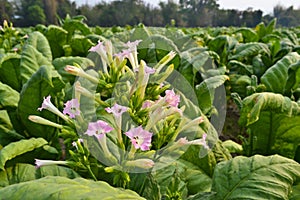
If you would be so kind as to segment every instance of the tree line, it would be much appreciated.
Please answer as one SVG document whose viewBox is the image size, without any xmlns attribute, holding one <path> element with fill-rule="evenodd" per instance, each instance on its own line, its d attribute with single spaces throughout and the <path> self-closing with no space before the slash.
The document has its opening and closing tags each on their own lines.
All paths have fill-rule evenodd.
<svg viewBox="0 0 300 200">
<path fill-rule="evenodd" d="M 284 6 L 278 5 L 273 8 L 273 15 L 263 15 L 262 10 L 254 10 L 251 8 L 242 11 L 234 9 L 220 9 L 219 5 L 216 0 L 180 0 L 178 4 L 173 0 L 168 0 L 168 2 L 160 2 L 158 8 L 139 0 L 116 0 L 109 3 L 103 1 L 93 6 L 87 4 L 79 6 L 73 1 L 67 0 L 0 0 L 0 21 L 7 20 L 14 23 L 15 26 L 22 27 L 34 26 L 37 24 L 58 24 L 60 19 L 63 19 L 68 13 L 70 16 L 83 15 L 87 17 L 87 24 L 91 26 L 101 26 L 105 27 L 118 26 L 134 25 L 142 23 L 148 26 L 164 26 L 195 27 L 199 27 L 236 26 L 242 26 L 253 27 L 262 21 L 266 23 L 277 17 L 278 25 L 288 27 L 300 25 L 300 11 L 291 7 L 285 8 Z"/>
</svg>

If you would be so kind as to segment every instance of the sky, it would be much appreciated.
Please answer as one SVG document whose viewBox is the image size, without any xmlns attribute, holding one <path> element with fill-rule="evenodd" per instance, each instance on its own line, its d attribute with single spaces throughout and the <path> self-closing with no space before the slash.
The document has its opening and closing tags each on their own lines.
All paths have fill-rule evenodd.
<svg viewBox="0 0 300 200">
<path fill-rule="evenodd" d="M 294 6 L 294 9 L 299 9 L 300 7 L 300 1 L 298 0 L 217 0 L 217 2 L 220 6 L 220 8 L 229 9 L 245 10 L 250 7 L 254 9 L 254 10 L 258 10 L 258 9 L 262 10 L 264 14 L 271 14 L 273 10 L 273 7 L 279 4 L 285 7 Z M 91 5 L 95 5 L 95 4 L 100 2 L 103 0 L 75 0 L 78 6 L 79 5 L 87 3 Z M 157 6 L 160 1 L 165 2 L 167 2 L 167 0 L 142 0 L 146 3 L 149 3 L 155 6 Z M 104 0 L 102 1 L 109 2 L 113 0 L 111 0 Z"/>
</svg>

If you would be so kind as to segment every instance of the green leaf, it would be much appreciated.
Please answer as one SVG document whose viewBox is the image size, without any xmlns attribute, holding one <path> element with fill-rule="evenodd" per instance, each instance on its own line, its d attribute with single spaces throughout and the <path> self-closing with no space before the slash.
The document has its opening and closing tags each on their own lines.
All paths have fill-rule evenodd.
<svg viewBox="0 0 300 200">
<path fill-rule="evenodd" d="M 88 52 L 88 51 L 93 45 L 93 44 L 88 38 L 80 36 L 76 36 L 78 37 L 73 37 L 70 43 L 72 50 L 72 55 L 75 56 L 87 56 Z"/>
<path fill-rule="evenodd" d="M 48 176 L 57 176 L 66 177 L 71 179 L 81 177 L 74 171 L 66 167 L 52 165 L 54 166 L 44 166 L 37 169 L 35 166 L 28 164 L 22 164 L 20 163 L 13 166 L 5 169 L 5 171 L 1 171 L 0 174 L 0 188 L 8 186 L 14 184 L 20 183 L 37 179 Z"/>
<path fill-rule="evenodd" d="M 224 200 L 231 199 L 254 199 L 252 200 L 261 199 L 279 199 L 277 200 L 287 199 L 291 191 L 291 187 L 296 181 L 300 180 L 300 165 L 294 161 L 277 155 L 266 157 L 258 155 L 249 158 L 240 156 L 226 162 L 219 163 L 215 170 L 213 180 L 212 191 L 217 193 L 215 199 L 220 199 Z"/>
<path fill-rule="evenodd" d="M 161 195 L 160 188 L 157 182 L 151 174 L 143 173 L 133 173 L 135 174 L 130 174 L 130 184 L 128 188 L 135 191 L 140 195 L 148 200 L 161 200 Z"/>
<path fill-rule="evenodd" d="M 228 58 L 229 52 L 234 49 L 234 48 L 238 43 L 238 41 L 233 37 L 231 37 L 227 35 L 219 35 L 208 43 L 208 45 L 209 49 L 215 52 L 219 55 L 221 59 L 221 63 L 226 63 Z"/>
<path fill-rule="evenodd" d="M 258 42 L 258 35 L 253 29 L 249 28 L 239 28 L 236 32 L 236 33 L 240 33 L 242 34 L 244 43 L 254 42 Z"/>
<path fill-rule="evenodd" d="M 267 91 L 284 94 L 288 77 L 288 69 L 291 65 L 295 63 L 300 59 L 300 55 L 296 52 L 292 52 L 285 56 L 275 64 L 268 69 L 263 75 L 261 78 L 261 82 L 266 86 L 267 90 Z"/>
<path fill-rule="evenodd" d="M 231 156 L 229 152 L 226 148 L 222 146 L 222 142 L 220 141 L 216 141 L 211 151 L 205 152 L 207 154 L 203 154 L 203 151 L 200 146 L 196 146 L 194 145 L 190 146 L 187 150 L 181 157 L 182 159 L 191 163 L 198 167 L 206 174 L 211 177 L 212 177 L 213 173 L 215 167 L 218 162 L 225 161 L 231 159 Z"/>
<path fill-rule="evenodd" d="M 1 58 L 0 63 L 0 81 L 8 85 L 17 91 L 20 91 L 22 86 L 21 82 L 20 73 L 20 58 L 21 56 L 17 54 L 13 54 L 7 53 Z"/>
<path fill-rule="evenodd" d="M 13 159 L 15 157 L 43 146 L 44 145 L 48 143 L 47 141 L 42 138 L 32 138 L 30 139 L 25 139 L 15 142 L 9 144 L 2 149 L 0 151 L 0 169 L 4 170 L 5 163 L 9 160 Z"/>
<path fill-rule="evenodd" d="M 228 149 L 229 152 L 232 153 L 236 153 L 241 154 L 243 153 L 243 149 L 242 145 L 239 144 L 231 140 L 227 140 L 222 143 L 225 148 Z"/>
<path fill-rule="evenodd" d="M 244 99 L 240 115 L 240 119 L 239 121 L 240 125 L 249 128 L 250 132 L 249 142 L 245 146 L 244 150 L 250 155 L 257 154 L 261 154 L 268 155 L 277 153 L 290 158 L 294 158 L 296 150 L 300 142 L 300 131 L 299 127 L 300 121 L 300 108 L 298 104 L 290 100 L 290 99 L 279 94 L 270 93 L 264 92 L 266 93 L 256 93 Z"/>
<path fill-rule="evenodd" d="M 288 77 L 286 83 L 285 89 L 285 93 L 288 93 L 292 91 L 290 90 L 296 90 L 300 85 L 300 61 L 299 61 L 289 66 L 288 71 Z"/>
<path fill-rule="evenodd" d="M 20 71 L 22 82 L 22 84 L 25 84 L 36 71 L 43 65 L 51 66 L 52 59 L 51 50 L 48 42 L 46 38 L 41 33 L 37 32 L 33 32 L 33 33 L 29 35 L 30 40 L 25 44 L 22 52 L 20 66 Z"/>
<path fill-rule="evenodd" d="M 270 55 L 270 51 L 267 44 L 256 42 L 251 42 L 253 43 L 239 44 L 236 48 L 236 50 L 232 56 L 230 56 L 230 60 L 235 60 L 233 59 L 240 60 L 244 60 L 250 57 L 253 57 L 259 54 L 263 54 Z"/>
<path fill-rule="evenodd" d="M 3 109 L 15 109 L 17 108 L 20 96 L 19 93 L 7 85 L 0 82 L 0 110 Z"/>
<path fill-rule="evenodd" d="M 26 127 L 27 133 L 31 136 L 38 137 L 42 137 L 49 141 L 55 136 L 55 128 L 51 127 L 34 123 L 28 120 L 28 115 L 38 115 L 43 117 L 51 121 L 56 122 L 58 117 L 48 111 L 40 111 L 36 110 L 42 105 L 43 98 L 51 94 L 52 98 L 51 100 L 54 104 L 56 94 L 61 91 L 64 86 L 60 76 L 56 71 L 52 70 L 52 67 L 46 66 L 42 66 L 30 79 L 24 86 L 22 90 L 20 95 L 20 99 L 18 109 L 18 115 L 21 123 Z"/>
<path fill-rule="evenodd" d="M 68 32 L 62 28 L 58 26 L 53 25 L 49 25 L 46 32 L 45 31 L 45 36 L 46 36 L 49 42 L 51 49 L 51 51 L 54 59 L 55 58 L 60 57 L 64 55 L 64 51 L 63 47 L 67 42 L 67 36 Z"/>
<path fill-rule="evenodd" d="M 212 108 L 214 100 L 215 94 L 215 90 L 219 87 L 225 83 L 225 81 L 229 79 L 229 77 L 225 75 L 220 75 L 212 77 L 206 79 L 198 85 L 196 85 L 195 90 L 198 100 L 199 106 L 201 110 L 204 114 L 207 114 Z"/>
<path fill-rule="evenodd" d="M 294 186 L 293 185 L 292 189 L 291 196 L 290 194 L 289 200 L 296 200 L 300 199 L 300 184 L 298 184 Z"/>
<path fill-rule="evenodd" d="M 11 142 L 13 142 L 24 138 L 24 137 L 15 132 L 15 131 L 11 122 L 8 114 L 6 110 L 0 110 L 0 150 L 2 145 L 3 146 L 7 145 Z"/>
<path fill-rule="evenodd" d="M 79 65 L 80 65 L 81 68 L 85 70 L 88 67 L 94 66 L 94 65 L 93 61 L 87 58 L 81 57 L 61 57 L 53 60 L 53 62 L 52 62 L 55 68 L 63 78 L 64 82 L 74 82 L 75 78 L 76 78 L 75 76 L 68 73 L 64 70 L 64 67 L 67 65 L 74 65 L 75 63 Z"/>
<path fill-rule="evenodd" d="M 12 185 L 4 188 L 0 189 L 1 198 L 8 199 L 16 199 L 31 200 L 33 197 L 37 199 L 42 199 L 46 200 L 55 199 L 67 200 L 72 199 L 92 199 L 111 200 L 113 199 L 140 200 L 144 199 L 131 190 L 126 190 L 118 188 L 114 188 L 106 183 L 101 181 L 95 182 L 96 181 L 87 180 L 82 178 L 70 179 L 63 177 L 57 177 L 49 176 L 40 179 Z"/>
<path fill-rule="evenodd" d="M 26 45 L 30 45 L 35 48 L 38 52 L 42 54 L 44 58 L 46 58 L 50 63 L 52 59 L 52 55 L 48 40 L 47 39 L 42 33 L 36 31 L 29 34 L 28 39 Z"/>
</svg>

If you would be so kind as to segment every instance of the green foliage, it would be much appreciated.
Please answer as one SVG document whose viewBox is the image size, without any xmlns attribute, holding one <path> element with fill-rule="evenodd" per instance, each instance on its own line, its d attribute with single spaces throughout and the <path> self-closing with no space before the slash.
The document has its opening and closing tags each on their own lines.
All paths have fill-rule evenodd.
<svg viewBox="0 0 300 200">
<path fill-rule="evenodd" d="M 280 60 L 266 71 L 261 78 L 261 82 L 266 86 L 267 91 L 272 92 L 278 93 L 285 94 L 285 88 L 287 83 L 288 75 L 288 68 L 293 64 L 297 62 L 300 58 L 299 54 L 294 52 L 287 55 Z"/>
<path fill-rule="evenodd" d="M 274 156 L 266 157 L 258 155 L 249 158 L 245 157 L 237 157 L 229 161 L 218 164 L 215 170 L 212 186 L 212 190 L 215 194 L 214 199 L 262 199 L 288 199 L 288 197 L 291 192 L 291 187 L 300 179 L 300 165 L 294 161 L 286 158 L 275 155 Z"/>
<path fill-rule="evenodd" d="M 15 90 L 20 91 L 21 89 L 22 83 L 21 85 L 20 70 L 20 66 L 19 68 L 20 62 L 20 55 L 16 54 L 12 54 L 8 53 L 3 56 L 0 61 L 0 81 L 8 85 Z"/>
<path fill-rule="evenodd" d="M 0 150 L 0 169 L 4 170 L 5 163 L 9 160 L 13 159 L 15 157 L 43 146 L 43 145 L 47 144 L 47 141 L 42 138 L 33 138 L 26 140 L 22 140 L 15 142 L 13 142 L 9 144 Z"/>
<path fill-rule="evenodd" d="M 112 187 L 105 182 L 100 181 L 96 182 L 88 180 L 82 178 L 70 179 L 63 177 L 58 176 L 54 177 L 52 176 L 48 176 L 43 178 L 36 180 L 27 181 L 22 183 L 16 184 L 0 189 L 1 198 L 5 199 L 10 198 L 17 199 L 21 198 L 25 200 L 34 198 L 41 199 L 50 199 L 57 198 L 66 200 L 71 198 L 78 199 L 100 199 L 106 200 L 113 199 L 128 199 L 140 200 L 144 199 L 132 191 Z"/>
<path fill-rule="evenodd" d="M 239 123 L 243 126 L 249 128 L 250 132 L 249 141 L 243 145 L 248 155 L 261 154 L 266 155 L 275 154 L 277 153 L 290 158 L 294 158 L 295 156 L 296 150 L 300 142 L 299 137 L 300 133 L 298 128 L 299 124 L 299 119 L 300 108 L 298 104 L 290 100 L 290 99 L 279 94 L 269 93 L 256 93 L 243 100 L 241 112 L 241 117 Z"/>
<path fill-rule="evenodd" d="M 36 73 L 33 74 L 28 81 L 24 86 L 20 94 L 20 99 L 17 110 L 20 121 L 24 126 L 26 128 L 27 136 L 42 137 L 48 141 L 56 137 L 55 132 L 55 128 L 47 126 L 42 125 L 38 125 L 28 120 L 28 115 L 37 115 L 42 116 L 46 118 L 55 122 L 57 119 L 56 115 L 44 110 L 41 112 L 36 109 L 42 106 L 41 105 L 44 97 L 50 95 L 54 96 L 60 92 L 64 86 L 61 77 L 57 72 L 53 70 L 53 66 L 41 66 Z"/>
<path fill-rule="evenodd" d="M 0 110 L 5 109 L 16 109 L 18 105 L 19 98 L 19 93 L 7 85 L 0 82 Z"/>
</svg>

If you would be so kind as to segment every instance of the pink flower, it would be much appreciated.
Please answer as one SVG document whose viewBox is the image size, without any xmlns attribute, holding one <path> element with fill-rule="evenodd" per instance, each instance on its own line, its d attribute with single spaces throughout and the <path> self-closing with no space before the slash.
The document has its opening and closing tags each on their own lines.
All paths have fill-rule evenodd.
<svg viewBox="0 0 300 200">
<path fill-rule="evenodd" d="M 142 40 L 138 40 L 131 42 L 129 41 L 124 45 L 130 49 L 128 50 L 135 50 L 136 49 L 138 45 Z"/>
<path fill-rule="evenodd" d="M 49 96 L 45 98 L 45 96 L 42 104 L 43 105 L 39 108 L 37 109 L 40 111 L 42 111 L 44 109 L 48 110 L 53 113 L 57 115 L 66 121 L 68 121 L 69 120 L 67 116 L 66 116 L 57 109 L 51 102 L 51 97 L 49 94 Z"/>
<path fill-rule="evenodd" d="M 166 90 L 165 93 L 166 93 L 165 98 L 164 96 L 166 102 L 171 106 L 176 107 L 178 107 L 180 100 L 180 96 L 175 94 L 175 93 L 173 89 L 171 90 Z"/>
<path fill-rule="evenodd" d="M 200 139 L 193 140 L 188 142 L 188 144 L 195 145 L 202 145 L 205 149 L 209 149 L 209 147 L 206 141 L 207 134 L 205 132 L 202 136 L 202 138 Z"/>
<path fill-rule="evenodd" d="M 154 74 L 156 70 L 150 67 L 146 66 L 145 67 L 144 71 L 146 75 Z M 139 68 L 137 68 L 133 71 L 138 72 L 139 70 Z"/>
<path fill-rule="evenodd" d="M 145 109 L 150 107 L 156 102 L 154 102 L 150 100 L 145 100 L 147 101 L 144 101 L 142 105 L 142 109 Z"/>
<path fill-rule="evenodd" d="M 143 129 L 142 126 L 138 126 L 140 127 L 133 128 L 124 134 L 126 135 L 130 138 L 133 145 L 134 145 L 135 149 L 141 149 L 142 151 L 149 150 L 150 148 L 152 136 L 153 134 L 150 132 Z"/>
<path fill-rule="evenodd" d="M 115 105 L 114 103 L 114 106 L 110 108 L 108 107 L 104 109 L 109 113 L 112 113 L 115 117 L 119 117 L 125 112 L 128 110 L 128 107 L 122 106 L 116 103 Z"/>
<path fill-rule="evenodd" d="M 79 104 L 78 99 L 72 99 L 68 101 L 64 104 L 65 106 L 65 107 L 63 111 L 63 115 L 64 114 L 66 115 L 67 113 L 70 117 L 71 118 L 76 118 L 74 117 L 80 115 Z"/>
<path fill-rule="evenodd" d="M 106 51 L 106 49 L 103 43 L 104 42 L 98 41 L 98 44 L 97 45 L 90 48 L 89 51 L 94 52 Z"/>
<path fill-rule="evenodd" d="M 113 129 L 107 122 L 100 120 L 96 121 L 98 122 L 91 122 L 89 123 L 87 131 L 84 133 L 90 136 L 95 136 L 99 139 L 101 139 L 104 135 L 105 134 L 113 130 Z"/>
</svg>

